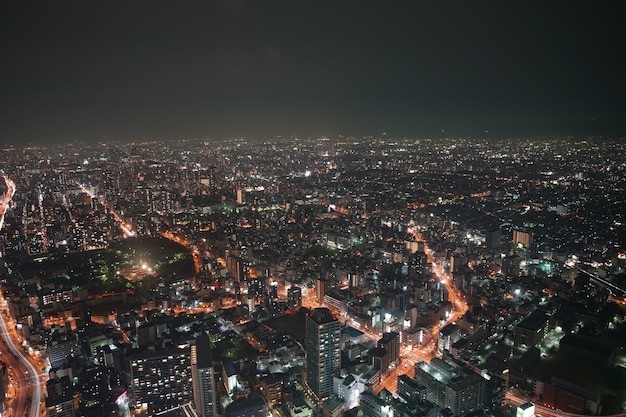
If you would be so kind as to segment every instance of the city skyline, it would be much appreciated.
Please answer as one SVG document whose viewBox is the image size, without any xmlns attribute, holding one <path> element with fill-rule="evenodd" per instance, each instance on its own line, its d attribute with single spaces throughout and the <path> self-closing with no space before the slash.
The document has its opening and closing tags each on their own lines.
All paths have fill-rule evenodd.
<svg viewBox="0 0 626 417">
<path fill-rule="evenodd" d="M 514 410 L 556 417 L 595 415 L 625 417 L 626 307 L 625 144 L 620 141 L 558 138 L 503 140 L 390 138 L 372 137 L 302 139 L 290 138 L 222 143 L 204 140 L 149 142 L 115 146 L 78 144 L 2 148 L 0 220 L 1 332 L 3 416 L 96 417 L 102 416 L 199 415 L 307 417 L 327 411 L 346 417 L 391 417 L 433 414 L 445 408 L 454 416 L 510 417 Z"/>
<path fill-rule="evenodd" d="M 0 81 L 4 93 L 0 111 L 0 144 L 8 145 L 149 140 L 243 136 L 375 135 L 386 132 L 393 136 L 462 137 L 512 137 L 528 135 L 582 135 L 624 137 L 626 87 L 617 50 L 625 31 L 613 4 L 587 5 L 531 2 L 513 6 L 502 2 L 427 4 L 415 2 L 301 2 L 222 0 L 179 4 L 168 2 L 109 2 L 99 5 L 77 2 L 29 4 L 13 3 L 3 12 L 0 46 L 4 52 Z"/>
</svg>

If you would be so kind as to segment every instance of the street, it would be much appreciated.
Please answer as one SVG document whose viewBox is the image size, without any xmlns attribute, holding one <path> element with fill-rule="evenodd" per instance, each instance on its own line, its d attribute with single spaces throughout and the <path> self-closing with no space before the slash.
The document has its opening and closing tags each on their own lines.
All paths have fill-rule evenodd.
<svg viewBox="0 0 626 417">
<path fill-rule="evenodd" d="M 5 416 L 27 416 L 36 417 L 40 415 L 40 408 L 42 404 L 42 386 L 43 382 L 39 370 L 32 364 L 27 356 L 19 346 L 19 337 L 9 316 L 6 301 L 3 294 L 0 300 L 1 305 L 0 320 L 0 356 L 2 361 L 8 365 L 9 382 Z M 7 190 L 0 208 L 0 229 L 4 223 L 4 214 L 15 191 L 15 183 L 4 176 Z"/>
</svg>

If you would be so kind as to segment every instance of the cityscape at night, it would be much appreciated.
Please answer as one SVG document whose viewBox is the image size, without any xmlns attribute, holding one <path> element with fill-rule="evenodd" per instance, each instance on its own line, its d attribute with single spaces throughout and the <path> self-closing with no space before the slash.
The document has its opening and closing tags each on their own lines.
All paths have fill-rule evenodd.
<svg viewBox="0 0 626 417">
<path fill-rule="evenodd" d="M 97 1 L 6 1 L 0 20 L 0 417 L 626 417 L 626 80 L 622 53 L 626 30 L 618 3 L 382 0 L 145 0 Z"/>
<path fill-rule="evenodd" d="M 530 402 L 538 415 L 623 415 L 626 404 L 626 264 L 625 231 L 626 148 L 622 142 L 592 139 L 467 140 L 398 139 L 381 135 L 377 137 L 338 137 L 207 140 L 2 148 L 3 191 L 1 243 L 2 267 L 2 339 L 4 410 L 6 416 L 194 415 L 207 416 L 336 416 L 509 415 Z"/>
</svg>

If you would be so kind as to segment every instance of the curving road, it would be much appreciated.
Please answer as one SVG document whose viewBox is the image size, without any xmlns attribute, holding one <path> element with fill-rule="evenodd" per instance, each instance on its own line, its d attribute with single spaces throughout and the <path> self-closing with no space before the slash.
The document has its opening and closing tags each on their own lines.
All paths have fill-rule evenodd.
<svg viewBox="0 0 626 417">
<path fill-rule="evenodd" d="M 9 390 L 14 394 L 10 401 L 6 416 L 25 416 L 36 417 L 40 415 L 40 409 L 42 402 L 42 380 L 39 372 L 31 362 L 27 356 L 15 343 L 18 337 L 15 331 L 11 332 L 7 322 L 8 312 L 3 294 L 2 295 L 2 312 L 0 316 L 0 332 L 2 339 L 0 346 L 0 357 L 8 366 L 11 380 Z M 4 216 L 16 189 L 15 183 L 0 172 L 8 189 L 0 205 L 0 230 L 4 224 Z M 30 409 L 29 414 L 25 412 Z"/>
<path fill-rule="evenodd" d="M 14 391 L 14 401 L 9 409 L 13 416 L 24 416 L 29 415 L 32 417 L 38 417 L 42 401 L 41 381 L 39 372 L 28 359 L 22 350 L 15 345 L 13 338 L 9 330 L 4 314 L 0 314 L 0 332 L 2 336 L 3 359 L 10 369 Z M 26 408 L 30 408 L 30 414 L 26 413 Z M 8 413 L 5 415 L 12 415 Z"/>
</svg>

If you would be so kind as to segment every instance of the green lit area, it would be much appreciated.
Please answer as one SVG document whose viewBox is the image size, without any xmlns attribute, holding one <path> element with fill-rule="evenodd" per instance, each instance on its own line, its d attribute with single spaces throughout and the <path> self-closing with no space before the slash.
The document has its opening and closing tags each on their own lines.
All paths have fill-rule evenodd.
<svg viewBox="0 0 626 417">
<path fill-rule="evenodd" d="M 186 247 L 161 237 L 156 238 L 130 238 L 113 242 L 108 249 L 51 255 L 44 257 L 28 258 L 22 259 L 23 273 L 41 286 L 51 284 L 71 288 L 75 291 L 86 290 L 90 292 L 122 292 L 131 289 L 147 289 L 155 287 L 160 283 L 193 276 L 194 272 L 193 260 Z"/>
</svg>

